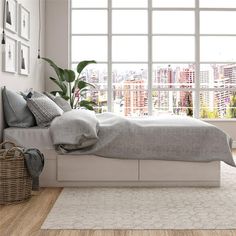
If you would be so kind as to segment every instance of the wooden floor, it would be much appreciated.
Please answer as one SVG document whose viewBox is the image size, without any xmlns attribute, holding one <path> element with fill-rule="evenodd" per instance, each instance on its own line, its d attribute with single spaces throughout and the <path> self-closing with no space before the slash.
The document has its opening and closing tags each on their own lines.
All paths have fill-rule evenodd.
<svg viewBox="0 0 236 236">
<path fill-rule="evenodd" d="M 40 228 L 43 222 L 53 205 L 60 193 L 62 189 L 60 188 L 47 188 L 39 190 L 40 192 L 33 196 L 30 201 L 18 205 L 0 206 L 0 236 L 236 236 L 236 230 L 167 230 L 98 230 L 41 230 Z M 236 155 L 236 149 L 233 154 Z"/>
</svg>

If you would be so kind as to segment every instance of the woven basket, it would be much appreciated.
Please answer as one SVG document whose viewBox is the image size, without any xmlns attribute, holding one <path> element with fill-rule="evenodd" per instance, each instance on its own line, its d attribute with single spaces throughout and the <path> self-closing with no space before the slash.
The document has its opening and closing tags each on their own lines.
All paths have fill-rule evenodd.
<svg viewBox="0 0 236 236">
<path fill-rule="evenodd" d="M 0 145 L 0 204 L 8 204 L 17 203 L 28 200 L 31 196 L 32 183 L 32 179 L 27 170 L 24 159 L 24 154 L 20 148 L 16 147 L 16 145 L 10 142 L 5 142 Z M 7 144 L 11 144 L 13 147 L 9 149 L 2 149 Z"/>
</svg>

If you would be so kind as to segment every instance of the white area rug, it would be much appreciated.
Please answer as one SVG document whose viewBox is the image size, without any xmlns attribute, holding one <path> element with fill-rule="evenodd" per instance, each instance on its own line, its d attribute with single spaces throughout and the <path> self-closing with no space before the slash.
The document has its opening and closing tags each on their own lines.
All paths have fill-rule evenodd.
<svg viewBox="0 0 236 236">
<path fill-rule="evenodd" d="M 65 188 L 59 197 L 44 223 L 41 229 L 236 229 L 236 169 L 222 164 L 222 187 L 218 188 Z"/>
</svg>

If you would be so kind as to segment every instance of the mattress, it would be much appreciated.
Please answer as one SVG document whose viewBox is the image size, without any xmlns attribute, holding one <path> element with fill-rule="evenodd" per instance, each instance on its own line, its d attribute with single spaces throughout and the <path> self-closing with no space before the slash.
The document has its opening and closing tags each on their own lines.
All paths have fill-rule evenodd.
<svg viewBox="0 0 236 236">
<path fill-rule="evenodd" d="M 30 127 L 32 128 L 16 128 L 12 127 L 10 128 L 6 128 L 3 133 L 5 142 L 6 140 L 11 141 L 15 143 L 19 146 L 26 148 L 37 148 L 41 150 L 44 149 L 55 149 L 52 143 L 52 141 L 50 137 L 49 130 L 48 128 Z"/>
</svg>

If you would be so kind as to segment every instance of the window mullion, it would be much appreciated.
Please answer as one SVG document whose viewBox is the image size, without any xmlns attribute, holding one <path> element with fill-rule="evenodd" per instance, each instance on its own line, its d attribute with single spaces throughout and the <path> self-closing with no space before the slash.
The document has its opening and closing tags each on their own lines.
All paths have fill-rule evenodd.
<svg viewBox="0 0 236 236">
<path fill-rule="evenodd" d="M 112 110 L 112 0 L 107 0 L 108 2 L 108 94 L 107 101 L 108 111 L 111 112 Z"/>
<path fill-rule="evenodd" d="M 194 116 L 195 118 L 199 118 L 200 112 L 200 20 L 199 15 L 200 17 L 199 6 L 199 0 L 195 0 L 195 7 L 196 5 L 195 14 L 195 92 L 194 111 Z"/>
<path fill-rule="evenodd" d="M 152 115 L 152 0 L 148 0 L 148 114 L 151 115 Z"/>
</svg>

